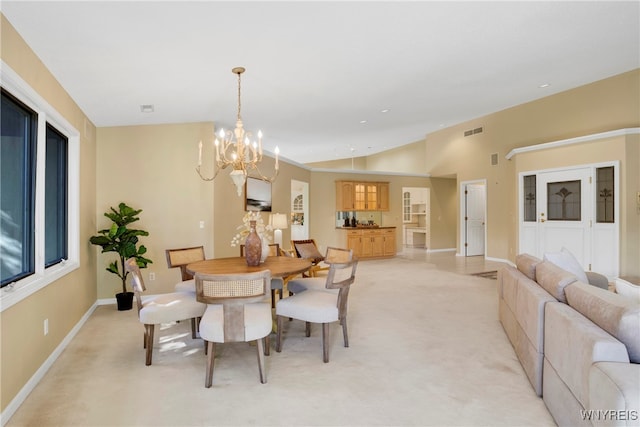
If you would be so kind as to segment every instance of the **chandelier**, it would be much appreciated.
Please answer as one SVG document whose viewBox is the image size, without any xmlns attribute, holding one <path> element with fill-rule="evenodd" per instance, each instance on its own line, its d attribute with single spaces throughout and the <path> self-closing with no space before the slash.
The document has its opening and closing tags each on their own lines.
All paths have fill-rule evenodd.
<svg viewBox="0 0 640 427">
<path fill-rule="evenodd" d="M 226 131 L 221 128 L 215 140 L 215 153 L 214 172 L 212 177 L 206 177 L 201 174 L 202 156 L 202 140 L 199 144 L 199 151 L 198 164 L 196 170 L 202 180 L 209 181 L 214 180 L 220 171 L 231 165 L 233 169 L 229 175 L 236 186 L 238 196 L 242 195 L 243 186 L 250 170 L 255 171 L 259 178 L 265 181 L 273 182 L 277 177 L 279 170 L 278 156 L 279 152 L 278 146 L 275 150 L 275 171 L 272 177 L 267 177 L 260 172 L 258 165 L 262 160 L 263 151 L 262 146 L 262 132 L 258 130 L 257 141 L 252 139 L 252 133 L 244 130 L 241 114 L 241 74 L 245 72 L 245 67 L 235 67 L 231 71 L 238 76 L 238 97 L 237 120 L 235 129 Z"/>
</svg>

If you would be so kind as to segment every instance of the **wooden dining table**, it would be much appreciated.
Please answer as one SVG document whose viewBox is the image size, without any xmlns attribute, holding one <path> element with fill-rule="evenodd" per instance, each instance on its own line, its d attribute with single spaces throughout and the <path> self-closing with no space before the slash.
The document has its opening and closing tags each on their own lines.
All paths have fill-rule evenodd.
<svg viewBox="0 0 640 427">
<path fill-rule="evenodd" d="M 240 257 L 218 258 L 203 260 L 188 264 L 186 268 L 187 272 L 193 275 L 197 273 L 212 274 L 237 274 L 261 271 L 266 269 L 270 270 L 272 277 L 281 277 L 285 282 L 299 274 L 306 272 L 312 265 L 311 261 L 307 259 L 282 256 L 269 256 L 265 261 L 257 266 L 248 266 L 245 257 Z M 274 318 L 273 325 L 273 332 L 276 332 L 276 323 Z"/>
<path fill-rule="evenodd" d="M 193 275 L 197 273 L 212 274 L 234 274 L 249 273 L 268 269 L 271 273 L 271 277 L 280 277 L 284 279 L 300 274 L 308 270 L 311 266 L 311 261 L 307 259 L 282 256 L 269 256 L 265 261 L 257 266 L 248 266 L 244 257 L 215 258 L 195 262 L 187 265 L 186 270 Z"/>
</svg>

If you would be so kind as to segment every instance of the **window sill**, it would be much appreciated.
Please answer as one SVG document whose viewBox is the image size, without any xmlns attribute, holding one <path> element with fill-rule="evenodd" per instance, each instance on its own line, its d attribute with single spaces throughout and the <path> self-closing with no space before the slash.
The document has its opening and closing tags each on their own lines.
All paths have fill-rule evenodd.
<svg viewBox="0 0 640 427">
<path fill-rule="evenodd" d="M 25 299 L 41 289 L 79 268 L 79 262 L 66 261 L 46 269 L 44 273 L 34 274 L 10 285 L 3 287 L 0 291 L 0 313 L 7 309 Z"/>
</svg>

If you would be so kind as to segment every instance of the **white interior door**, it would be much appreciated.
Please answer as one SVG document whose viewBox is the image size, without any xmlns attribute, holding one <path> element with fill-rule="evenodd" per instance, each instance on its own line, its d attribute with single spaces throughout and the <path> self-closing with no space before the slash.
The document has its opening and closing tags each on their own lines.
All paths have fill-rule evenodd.
<svg viewBox="0 0 640 427">
<path fill-rule="evenodd" d="M 590 168 L 579 169 L 542 173 L 537 175 L 538 249 L 537 257 L 541 257 L 547 252 L 558 252 L 564 247 L 571 251 L 586 271 L 591 261 L 590 251 L 591 241 L 590 225 L 592 221 L 591 207 L 593 203 L 590 179 L 591 173 Z"/>
<path fill-rule="evenodd" d="M 619 274 L 619 214 L 620 210 L 619 167 L 616 163 L 601 163 L 603 164 L 585 165 L 570 169 L 531 172 L 521 174 L 519 185 L 520 220 L 519 253 L 528 253 L 543 259 L 545 252 L 558 252 L 564 247 L 572 252 L 585 270 L 595 271 L 612 278 Z"/>
<path fill-rule="evenodd" d="M 486 195 L 486 186 L 483 184 L 468 184 L 465 188 L 465 206 L 466 212 L 465 217 L 466 228 L 465 256 L 477 256 L 485 254 Z"/>
</svg>

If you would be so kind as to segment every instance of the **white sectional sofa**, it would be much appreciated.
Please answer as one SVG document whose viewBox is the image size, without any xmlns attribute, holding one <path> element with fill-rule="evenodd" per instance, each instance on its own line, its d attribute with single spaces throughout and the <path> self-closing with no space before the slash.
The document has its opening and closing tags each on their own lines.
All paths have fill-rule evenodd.
<svg viewBox="0 0 640 427">
<path fill-rule="evenodd" d="M 559 426 L 596 425 L 640 426 L 640 304 L 604 289 L 577 281 L 575 276 L 548 261 L 543 261 L 523 253 L 516 258 L 516 267 L 506 267 L 498 273 L 499 318 L 534 390 L 542 399 Z"/>
</svg>

